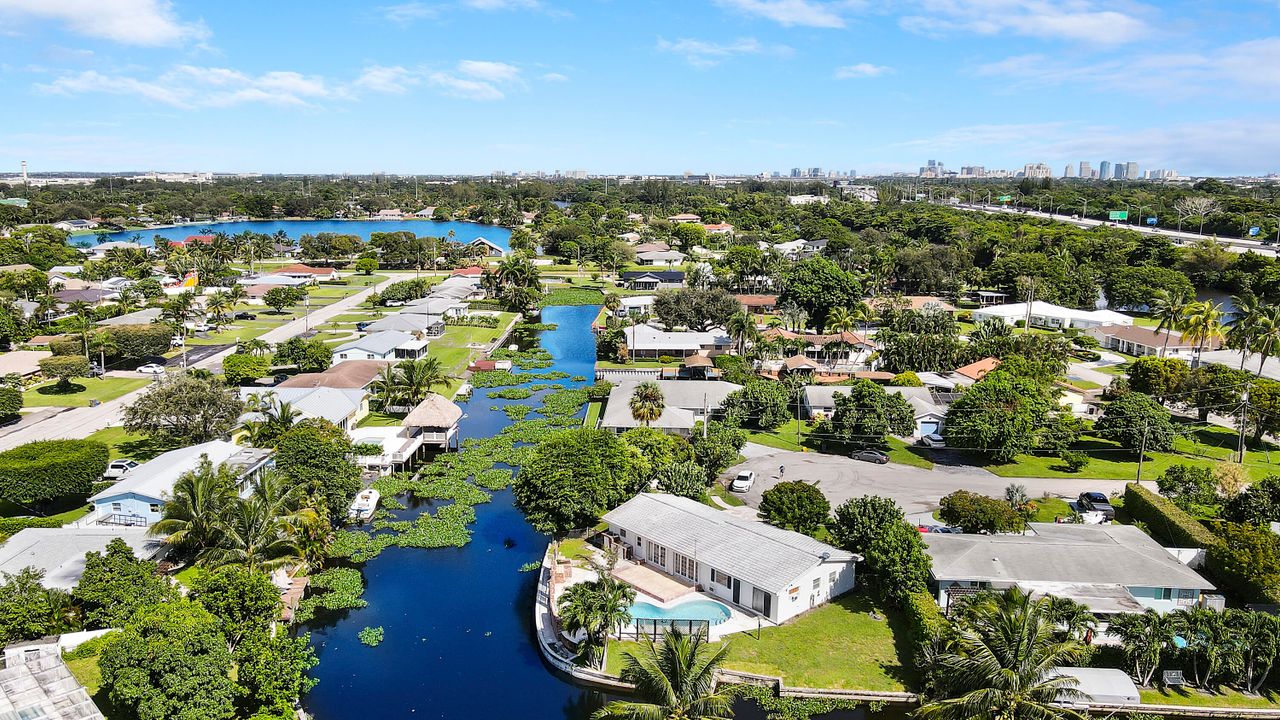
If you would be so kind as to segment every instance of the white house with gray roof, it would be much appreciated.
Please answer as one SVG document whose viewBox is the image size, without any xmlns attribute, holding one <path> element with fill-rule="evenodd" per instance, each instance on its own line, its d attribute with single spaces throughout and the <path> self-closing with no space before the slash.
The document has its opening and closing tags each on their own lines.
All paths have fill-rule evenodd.
<svg viewBox="0 0 1280 720">
<path fill-rule="evenodd" d="M 254 388 L 240 388 L 241 400 L 247 400 L 256 395 L 265 400 L 269 394 L 273 403 L 277 405 L 286 403 L 301 415 L 300 419 L 317 418 L 326 420 L 344 430 L 351 430 L 369 413 L 367 390 L 360 388 L 306 387 L 277 387 L 265 391 Z M 258 413 L 247 413 L 240 418 L 242 422 L 261 419 Z"/>
<path fill-rule="evenodd" d="M 111 541 L 118 538 L 124 541 L 139 559 L 152 559 L 161 553 L 164 547 L 160 538 L 149 535 L 145 527 L 91 525 L 93 526 L 68 526 L 53 528 L 24 528 L 0 545 L 0 574 L 18 574 L 23 568 L 32 567 L 43 572 L 42 584 L 48 588 L 71 590 L 79 582 L 86 564 L 86 552 L 103 552 Z"/>
<path fill-rule="evenodd" d="M 418 359 L 425 355 L 428 342 L 417 338 L 405 331 L 374 329 L 378 324 L 393 318 L 385 318 L 369 326 L 369 334 L 338 346 L 333 351 L 332 362 L 336 364 L 348 360 L 382 360 L 393 361 Z M 421 318 L 425 320 L 426 316 L 409 316 Z M 396 319 L 401 316 L 391 316 Z"/>
<path fill-rule="evenodd" d="M 726 331 L 720 328 L 713 328 L 708 331 L 666 331 L 649 324 L 642 324 L 624 329 L 624 340 L 632 359 L 668 357 L 684 358 L 696 354 L 704 354 L 710 357 L 725 353 L 733 347 L 733 341 Z"/>
<path fill-rule="evenodd" d="M 728 395 L 743 387 L 736 384 L 719 381 L 687 380 L 649 380 L 661 388 L 665 406 L 662 415 L 648 426 L 671 434 L 689 435 L 697 423 L 709 415 L 716 415 Z M 627 380 L 619 383 L 611 390 L 600 423 L 601 428 L 618 433 L 646 424 L 633 418 L 629 402 L 642 380 Z"/>
<path fill-rule="evenodd" d="M 985 589 L 1004 589 L 1015 585 L 1032 595 L 1066 597 L 1085 605 L 1096 615 L 1139 613 L 1149 608 L 1164 612 L 1196 605 L 1214 586 L 1137 527 L 1126 525 L 1101 525 L 1030 523 L 1026 535 L 998 535 L 926 533 L 922 536 L 932 561 L 931 575 L 940 605 L 945 610 L 953 598 Z"/>
<path fill-rule="evenodd" d="M 948 405 L 928 387 L 886 386 L 883 388 L 887 394 L 900 394 L 912 406 L 915 420 L 915 435 L 920 436 L 935 433 L 941 433 L 944 428 Z M 837 395 L 849 395 L 849 388 L 845 386 L 823 385 L 804 387 L 802 394 L 802 410 L 805 418 L 810 419 L 819 414 L 829 418 L 834 414 Z"/>
<path fill-rule="evenodd" d="M 626 558 L 699 586 L 709 595 L 754 612 L 775 623 L 782 623 L 855 588 L 855 563 L 862 558 L 801 534 L 745 519 L 686 498 L 667 494 L 642 493 L 602 516 L 612 540 L 625 549 Z"/>
</svg>

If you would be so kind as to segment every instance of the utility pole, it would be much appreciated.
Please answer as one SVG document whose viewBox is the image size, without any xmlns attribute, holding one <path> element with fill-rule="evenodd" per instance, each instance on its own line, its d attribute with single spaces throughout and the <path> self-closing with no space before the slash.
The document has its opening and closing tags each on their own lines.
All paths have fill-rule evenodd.
<svg viewBox="0 0 1280 720">
<path fill-rule="evenodd" d="M 801 407 L 802 389 L 798 387 L 797 390 L 797 402 L 796 417 L 797 421 L 796 436 L 796 444 L 801 446 Z M 820 439 L 820 445 L 822 445 L 822 441 Z"/>
<path fill-rule="evenodd" d="M 1140 483 L 1148 435 L 1150 426 L 1145 424 L 1141 445 L 1139 457 L 1138 461 L 1136 481 Z"/>
<path fill-rule="evenodd" d="M 1249 392 L 1247 387 L 1242 394 L 1242 401 L 1240 409 L 1239 424 L 1238 453 L 1238 462 L 1243 465 L 1245 458 L 1245 446 L 1246 422 L 1249 403 Z"/>
<path fill-rule="evenodd" d="M 707 394 L 704 393 L 703 414 L 703 440 L 707 439 L 710 419 L 709 416 L 708 399 Z"/>
</svg>

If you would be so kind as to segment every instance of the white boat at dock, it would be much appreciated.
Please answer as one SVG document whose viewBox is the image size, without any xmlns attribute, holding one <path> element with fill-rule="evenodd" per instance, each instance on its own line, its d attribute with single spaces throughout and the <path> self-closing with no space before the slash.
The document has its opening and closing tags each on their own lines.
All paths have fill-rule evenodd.
<svg viewBox="0 0 1280 720">
<path fill-rule="evenodd" d="M 380 500 L 380 494 L 376 489 L 368 488 L 359 493 L 351 504 L 348 515 L 349 519 L 357 520 L 363 522 L 369 520 L 375 511 Z"/>
</svg>

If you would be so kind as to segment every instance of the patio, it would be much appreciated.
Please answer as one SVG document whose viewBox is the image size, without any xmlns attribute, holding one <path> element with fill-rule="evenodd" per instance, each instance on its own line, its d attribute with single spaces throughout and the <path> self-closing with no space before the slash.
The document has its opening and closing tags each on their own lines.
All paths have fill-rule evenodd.
<svg viewBox="0 0 1280 720">
<path fill-rule="evenodd" d="M 664 604 L 696 592 L 697 588 L 694 584 L 662 573 L 639 563 L 624 560 L 619 562 L 612 572 L 613 577 L 628 584 L 639 592 L 654 598 Z"/>
</svg>

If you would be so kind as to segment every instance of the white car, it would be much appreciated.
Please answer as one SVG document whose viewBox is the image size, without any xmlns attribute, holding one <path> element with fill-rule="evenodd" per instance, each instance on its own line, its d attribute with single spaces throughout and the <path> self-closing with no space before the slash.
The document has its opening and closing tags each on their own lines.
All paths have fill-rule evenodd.
<svg viewBox="0 0 1280 720">
<path fill-rule="evenodd" d="M 141 464 L 130 459 L 123 459 L 110 462 L 106 470 L 102 476 L 107 479 L 114 479 L 122 477 Z"/>
<path fill-rule="evenodd" d="M 175 335 L 171 337 L 171 347 L 181 347 L 185 345 L 185 339 L 180 335 Z"/>
<path fill-rule="evenodd" d="M 944 438 L 939 433 L 931 433 L 922 436 L 920 439 L 920 444 L 926 447 L 935 448 L 944 448 L 946 447 Z"/>
<path fill-rule="evenodd" d="M 165 367 L 161 365 L 153 363 L 148 363 L 137 368 L 137 372 L 153 375 L 163 375 L 165 372 Z"/>
<path fill-rule="evenodd" d="M 734 479 L 731 483 L 729 488 L 732 492 L 741 493 L 749 491 L 755 480 L 755 473 L 752 471 L 741 471 Z"/>
</svg>

